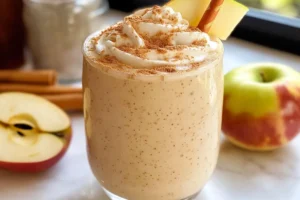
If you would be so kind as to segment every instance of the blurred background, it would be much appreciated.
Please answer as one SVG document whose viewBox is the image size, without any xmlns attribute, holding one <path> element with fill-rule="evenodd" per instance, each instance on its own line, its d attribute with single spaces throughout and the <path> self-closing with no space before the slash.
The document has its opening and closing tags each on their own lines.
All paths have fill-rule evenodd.
<svg viewBox="0 0 300 200">
<path fill-rule="evenodd" d="M 99 23 L 107 23 L 101 19 L 103 15 L 107 15 L 108 8 L 124 12 L 131 12 L 136 9 L 157 4 L 164 4 L 169 0 L 128 0 L 124 1 L 118 0 L 0 0 L 0 69 L 32 68 L 37 69 L 52 69 L 56 71 L 60 82 L 69 82 L 81 80 L 81 46 L 84 39 L 92 32 L 99 29 Z M 300 44 L 300 0 L 237 0 L 250 7 L 252 12 L 250 12 L 236 29 L 232 36 L 259 43 L 264 45 L 289 51 L 300 54 L 296 47 Z M 283 42 L 279 45 L 274 43 L 279 40 Z M 92 23 L 96 21 L 97 26 Z M 251 36 L 247 33 L 251 31 Z M 105 20 L 110 19 L 107 16 Z"/>
<path fill-rule="evenodd" d="M 88 199 L 107 200 L 94 179 L 87 162 L 80 162 L 86 160 L 85 143 L 82 110 L 81 72 L 82 66 L 82 56 L 81 47 L 84 40 L 90 33 L 106 27 L 121 19 L 128 13 L 140 8 L 157 4 L 163 4 L 169 0 L 0 0 L 0 92 L 11 91 L 21 91 L 37 94 L 56 104 L 66 111 L 81 111 L 77 113 L 71 112 L 74 132 L 74 139 L 67 157 L 57 167 L 44 174 L 30 175 L 22 175 L 10 173 L 0 170 L 0 200 L 12 199 L 25 199 L 27 194 L 28 199 L 55 199 L 50 195 L 62 197 L 57 199 L 84 200 Z M 221 145 L 221 152 L 216 172 L 211 182 L 202 195 L 203 199 L 222 200 L 226 199 L 261 200 L 299 200 L 300 156 L 299 151 L 300 137 L 292 143 L 279 151 L 262 153 L 250 152 L 238 149 L 226 142 Z M 233 32 L 232 37 L 224 43 L 226 50 L 224 60 L 225 72 L 251 62 L 276 62 L 286 64 L 300 71 L 300 0 L 236 0 L 250 7 L 250 10 Z M 41 74 L 42 70 L 51 70 Z M 27 74 L 18 72 L 31 71 Z M 16 198 L 5 198 L 6 195 Z"/>
<path fill-rule="evenodd" d="M 300 16 L 300 0 L 237 0 L 240 2 L 253 8 L 260 9 L 268 12 L 272 12 L 278 14 L 282 16 L 288 17 L 292 17 L 299 18 Z"/>
</svg>

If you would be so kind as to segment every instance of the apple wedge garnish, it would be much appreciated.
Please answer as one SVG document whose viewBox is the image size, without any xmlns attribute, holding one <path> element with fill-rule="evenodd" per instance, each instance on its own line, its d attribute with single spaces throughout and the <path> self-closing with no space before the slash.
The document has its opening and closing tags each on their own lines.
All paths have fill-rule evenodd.
<svg viewBox="0 0 300 200">
<path fill-rule="evenodd" d="M 189 21 L 190 26 L 196 27 L 198 26 L 202 31 L 206 32 L 210 35 L 220 38 L 222 40 L 226 40 L 230 35 L 234 29 L 248 11 L 249 9 L 245 6 L 233 0 L 192 0 L 188 1 L 184 0 L 172 0 L 165 5 L 170 7 L 177 12 L 180 12 L 183 18 Z M 208 26 L 210 28 L 205 28 Z M 213 6 L 216 5 L 216 7 Z"/>
<path fill-rule="evenodd" d="M 171 7 L 174 11 L 179 12 L 180 12 L 183 18 L 189 21 L 190 26 L 192 26 L 196 27 L 199 23 L 204 13 L 208 7 L 211 1 L 212 0 L 188 0 L 190 1 L 184 0 L 174 0 L 170 1 L 165 5 Z"/>
<path fill-rule="evenodd" d="M 245 16 L 249 9 L 245 6 L 233 0 L 224 0 L 223 4 L 220 9 L 209 30 L 207 34 L 215 36 L 223 40 L 227 40 L 227 39 L 242 19 Z"/>
<path fill-rule="evenodd" d="M 65 153 L 69 145 L 71 138 L 71 132 L 70 119 L 66 113 L 54 104 L 41 97 L 31 94 L 16 92 L 0 93 L 0 144 L 1 148 L 0 155 L 0 168 L 3 168 L 14 171 L 27 172 L 36 172 L 46 170 L 58 162 Z"/>
</svg>

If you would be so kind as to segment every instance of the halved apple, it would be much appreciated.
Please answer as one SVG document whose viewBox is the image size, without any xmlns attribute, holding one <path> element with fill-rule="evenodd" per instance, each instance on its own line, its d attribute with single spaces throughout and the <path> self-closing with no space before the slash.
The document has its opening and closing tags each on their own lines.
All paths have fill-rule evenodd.
<svg viewBox="0 0 300 200">
<path fill-rule="evenodd" d="M 0 168 L 3 168 L 14 171 L 27 172 L 36 172 L 45 170 L 56 164 L 65 153 L 68 148 L 71 138 L 71 124 L 68 115 L 62 110 L 52 103 L 43 98 L 32 94 L 16 92 L 8 92 L 0 94 L 0 145 L 1 149 L 0 154 Z"/>
<path fill-rule="evenodd" d="M 199 23 L 202 17 L 209 5 L 211 1 L 212 0 L 188 0 L 190 1 L 182 0 L 174 0 L 170 1 L 165 5 L 171 7 L 174 11 L 179 12 L 180 12 L 183 18 L 189 21 L 190 26 L 192 26 L 196 27 Z"/>
</svg>

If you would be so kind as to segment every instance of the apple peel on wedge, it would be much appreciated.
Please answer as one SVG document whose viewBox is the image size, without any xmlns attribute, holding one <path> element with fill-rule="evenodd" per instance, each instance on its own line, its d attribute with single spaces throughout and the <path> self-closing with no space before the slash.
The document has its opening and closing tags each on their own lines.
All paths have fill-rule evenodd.
<svg viewBox="0 0 300 200">
<path fill-rule="evenodd" d="M 69 146 L 72 134 L 70 120 L 67 114 L 55 105 L 52 103 L 36 95 L 26 93 L 14 92 L 0 93 L 0 145 L 1 149 L 0 154 L 0 168 L 4 168 L 11 171 L 28 172 L 36 172 L 43 171 L 51 167 L 59 161 L 65 153 Z"/>
</svg>

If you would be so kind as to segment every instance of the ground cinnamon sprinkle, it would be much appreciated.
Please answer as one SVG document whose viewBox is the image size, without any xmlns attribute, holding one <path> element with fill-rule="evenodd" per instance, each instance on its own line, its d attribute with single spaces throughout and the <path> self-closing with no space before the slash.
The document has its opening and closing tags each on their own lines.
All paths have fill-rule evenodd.
<svg viewBox="0 0 300 200">
<path fill-rule="evenodd" d="M 176 46 L 167 46 L 163 47 L 167 50 L 174 51 L 178 50 L 177 51 L 185 50 L 183 49 L 190 48 L 190 46 L 186 45 L 178 45 Z"/>
<path fill-rule="evenodd" d="M 136 72 L 141 74 L 150 75 L 157 74 L 157 72 L 155 70 L 151 69 L 139 69 L 141 70 L 137 70 Z"/>
<path fill-rule="evenodd" d="M 157 48 L 157 52 L 161 54 L 163 54 L 167 53 L 167 50 L 163 48 Z"/>
<path fill-rule="evenodd" d="M 101 35 L 91 38 L 90 43 L 91 41 L 92 46 L 91 44 L 92 47 L 96 46 L 96 43 L 97 45 L 99 38 L 100 40 Z M 90 46 L 90 48 L 91 48 L 91 47 Z"/>
<path fill-rule="evenodd" d="M 162 48 L 166 46 L 171 45 L 171 36 L 168 34 L 170 33 L 158 32 L 156 34 L 150 37 L 148 36 L 150 35 L 142 34 L 141 35 L 141 36 L 143 39 L 147 48 L 154 49 Z"/>
<path fill-rule="evenodd" d="M 145 58 L 144 59 L 146 58 L 146 54 L 151 50 L 149 49 L 134 49 L 134 53 L 133 54 L 141 58 Z"/>
<path fill-rule="evenodd" d="M 151 50 L 152 49 L 144 48 L 135 48 L 128 46 L 122 45 L 124 46 L 122 46 L 117 49 L 121 49 L 120 50 L 133 55 L 137 56 L 141 58 L 146 58 L 146 54 L 150 52 Z"/>
<path fill-rule="evenodd" d="M 173 73 L 177 71 L 174 67 L 168 66 L 159 66 L 152 69 L 158 71 L 162 72 Z"/>
<path fill-rule="evenodd" d="M 183 57 L 182 56 L 180 53 L 176 53 L 175 57 L 174 55 L 174 60 L 179 60 Z"/>
<path fill-rule="evenodd" d="M 176 61 L 184 59 L 194 59 L 190 56 L 184 55 L 181 51 L 192 47 L 203 48 L 204 50 L 207 43 L 206 39 L 195 41 L 189 45 L 174 45 L 173 38 L 176 33 L 182 31 L 180 28 L 174 28 L 168 32 L 164 32 L 160 31 L 153 35 L 150 35 L 139 30 L 139 23 L 142 22 L 156 24 L 165 24 L 166 22 L 162 19 L 142 18 L 150 10 L 155 14 L 161 14 L 162 10 L 160 6 L 155 6 L 152 8 L 146 9 L 138 15 L 132 15 L 125 17 L 124 21 L 133 27 L 138 36 L 142 38 L 145 45 L 140 47 L 136 47 L 133 45 L 128 44 L 115 47 L 120 50 L 138 57 L 142 59 L 146 59 L 149 52 L 154 51 L 158 54 L 160 54 L 159 59 L 166 61 L 170 60 L 172 61 Z M 160 73 L 158 72 L 171 73 L 185 71 L 189 71 L 199 67 L 204 63 L 194 63 L 190 64 L 184 68 L 176 69 L 176 66 L 169 65 L 155 66 L 149 69 L 138 69 L 133 66 L 129 66 L 119 61 L 115 56 L 105 55 L 105 52 L 98 52 L 99 57 L 94 62 L 100 63 L 109 69 L 113 69 L 123 71 L 128 74 L 128 78 L 134 79 L 137 74 L 152 75 Z M 123 32 L 123 22 L 120 22 L 115 25 L 110 27 L 97 36 L 91 39 L 91 46 L 95 46 L 104 33 L 105 37 L 115 43 L 117 37 L 128 38 L 128 35 Z M 167 15 L 169 20 L 168 23 L 178 23 L 178 18 L 167 13 L 162 14 Z M 189 27 L 183 31 L 185 32 L 201 32 L 201 30 L 196 27 Z M 176 52 L 174 57 L 169 56 L 168 51 Z M 131 70 L 134 69 L 134 72 Z"/>
<path fill-rule="evenodd" d="M 177 18 L 174 16 L 169 16 L 169 19 L 175 24 L 179 23 L 178 22 L 178 18 Z"/>
<path fill-rule="evenodd" d="M 98 59 L 105 63 L 116 63 L 117 61 L 117 59 L 115 57 L 107 55 L 104 56 L 100 59 Z"/>
<path fill-rule="evenodd" d="M 116 24 L 115 25 L 108 28 L 103 31 L 99 36 L 100 37 L 104 34 L 108 32 L 116 31 L 117 32 L 122 32 L 123 26 L 122 27 L 122 22 L 120 22 Z"/>
<path fill-rule="evenodd" d="M 192 45 L 197 46 L 205 46 L 207 44 L 207 40 L 205 39 L 201 39 L 203 40 L 197 40 L 192 43 Z"/>
</svg>

